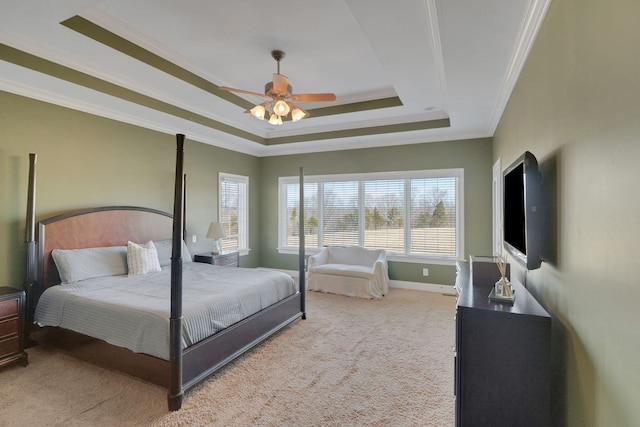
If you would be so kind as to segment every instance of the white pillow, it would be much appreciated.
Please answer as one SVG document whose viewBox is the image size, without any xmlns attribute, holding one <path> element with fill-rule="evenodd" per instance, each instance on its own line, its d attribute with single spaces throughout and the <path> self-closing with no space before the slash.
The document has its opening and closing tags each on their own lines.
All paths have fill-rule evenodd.
<svg viewBox="0 0 640 427">
<path fill-rule="evenodd" d="M 172 244 L 172 239 L 165 240 L 153 241 L 157 251 L 160 264 L 161 267 L 171 266 Z M 185 263 L 192 262 L 192 258 L 184 241 L 182 241 L 182 260 L 183 264 Z"/>
<path fill-rule="evenodd" d="M 150 273 L 152 272 L 161 271 L 157 251 L 152 241 L 150 241 L 144 244 L 137 244 L 129 241 L 127 245 L 128 276 L 131 276 Z"/>
<path fill-rule="evenodd" d="M 123 275 L 127 274 L 127 249 L 123 246 L 115 246 L 111 247 L 103 247 L 67 250 L 59 249 L 52 250 L 52 256 L 56 265 L 62 283 L 69 283 L 92 278 L 108 276 Z"/>
</svg>

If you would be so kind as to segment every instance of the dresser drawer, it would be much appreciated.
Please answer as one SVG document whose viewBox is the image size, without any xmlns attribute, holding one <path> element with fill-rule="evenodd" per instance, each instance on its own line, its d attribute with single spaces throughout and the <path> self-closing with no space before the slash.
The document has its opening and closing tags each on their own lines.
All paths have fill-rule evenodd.
<svg viewBox="0 0 640 427">
<path fill-rule="evenodd" d="M 24 349 L 25 340 L 24 335 L 25 319 L 23 318 L 25 311 L 25 293 L 21 290 L 6 286 L 0 286 L 0 368 L 13 363 L 19 363 L 24 366 L 28 366 L 28 356 Z"/>
<path fill-rule="evenodd" d="M 214 264 L 220 266 L 230 266 L 237 267 L 238 265 L 238 255 L 236 254 L 229 254 L 231 255 L 227 255 L 216 257 L 214 259 Z"/>
<path fill-rule="evenodd" d="M 0 340 L 0 357 L 7 355 L 13 354 L 14 353 L 18 353 L 20 349 L 20 343 L 19 338 L 20 337 L 16 336 L 11 338 Z"/>
<path fill-rule="evenodd" d="M 11 299 L 9 300 L 0 302 L 0 319 L 11 316 L 18 316 L 18 299 Z"/>
<path fill-rule="evenodd" d="M 197 254 L 193 257 L 195 262 L 207 263 L 219 266 L 230 267 L 239 267 L 239 252 L 229 252 L 225 253 L 216 255 L 208 254 Z"/>
<path fill-rule="evenodd" d="M 19 320 L 16 316 L 16 318 L 7 319 L 7 320 L 0 321 L 0 340 L 8 336 L 13 335 L 17 335 L 19 331 Z"/>
</svg>

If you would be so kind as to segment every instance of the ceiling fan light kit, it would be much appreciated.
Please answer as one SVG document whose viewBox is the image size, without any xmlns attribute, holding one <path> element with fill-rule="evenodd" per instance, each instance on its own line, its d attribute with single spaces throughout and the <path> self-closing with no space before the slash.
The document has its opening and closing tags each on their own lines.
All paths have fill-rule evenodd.
<svg viewBox="0 0 640 427">
<path fill-rule="evenodd" d="M 273 112 L 270 116 L 268 123 L 272 125 L 278 125 L 276 126 L 282 125 L 283 122 L 281 117 L 274 113 Z"/>
<path fill-rule="evenodd" d="M 277 61 L 277 73 L 273 73 L 273 81 L 265 84 L 265 90 L 264 94 L 226 87 L 219 87 L 222 90 L 270 98 L 272 100 L 257 105 L 244 112 L 249 112 L 256 118 L 260 120 L 264 120 L 268 112 L 269 116 L 268 122 L 272 125 L 282 125 L 284 119 L 291 113 L 291 121 L 296 122 L 308 116 L 309 113 L 291 101 L 306 102 L 335 101 L 336 97 L 334 93 L 300 94 L 294 94 L 286 76 L 280 74 L 280 61 L 285 55 L 284 51 L 277 50 L 271 51 L 272 57 Z"/>
<path fill-rule="evenodd" d="M 291 111 L 290 106 L 283 100 L 281 99 L 276 102 L 275 103 L 273 107 L 273 112 L 275 112 L 279 117 L 286 116 Z"/>
<path fill-rule="evenodd" d="M 265 111 L 266 111 L 263 105 L 257 105 L 250 110 L 250 111 L 253 116 L 260 120 L 264 120 L 265 115 Z"/>
<path fill-rule="evenodd" d="M 299 108 L 294 108 L 291 114 L 293 123 L 294 122 L 296 122 L 300 120 L 305 117 L 306 117 L 307 113 L 303 110 Z"/>
</svg>

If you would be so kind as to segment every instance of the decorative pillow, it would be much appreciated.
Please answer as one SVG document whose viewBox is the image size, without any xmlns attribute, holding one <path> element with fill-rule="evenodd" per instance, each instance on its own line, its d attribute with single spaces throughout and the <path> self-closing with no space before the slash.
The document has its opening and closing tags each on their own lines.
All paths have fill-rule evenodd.
<svg viewBox="0 0 640 427">
<path fill-rule="evenodd" d="M 154 243 L 158 254 L 159 262 L 161 267 L 166 267 L 171 265 L 172 245 L 172 239 L 156 241 Z M 182 243 L 182 253 L 183 263 L 193 262 L 188 249 L 184 241 Z"/>
<path fill-rule="evenodd" d="M 152 272 L 161 271 L 157 251 L 153 242 L 151 241 L 144 244 L 137 244 L 129 241 L 127 245 L 128 276 L 131 276 L 150 273 Z"/>
<path fill-rule="evenodd" d="M 121 275 L 127 274 L 127 248 L 124 246 L 113 246 L 111 247 L 103 247 L 79 249 L 68 250 L 56 249 L 52 251 L 52 256 L 58 270 L 62 284 L 99 277 Z"/>
</svg>

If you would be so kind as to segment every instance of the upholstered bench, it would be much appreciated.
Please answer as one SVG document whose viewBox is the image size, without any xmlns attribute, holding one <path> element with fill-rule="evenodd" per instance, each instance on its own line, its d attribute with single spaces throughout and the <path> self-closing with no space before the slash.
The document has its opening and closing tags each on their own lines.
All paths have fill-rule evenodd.
<svg viewBox="0 0 640 427">
<path fill-rule="evenodd" d="M 325 247 L 318 254 L 308 257 L 308 290 L 365 298 L 381 298 L 389 292 L 389 282 L 386 252 L 382 249 L 367 249 L 362 247 L 355 246 L 351 247 Z"/>
</svg>

